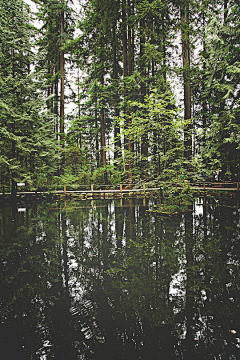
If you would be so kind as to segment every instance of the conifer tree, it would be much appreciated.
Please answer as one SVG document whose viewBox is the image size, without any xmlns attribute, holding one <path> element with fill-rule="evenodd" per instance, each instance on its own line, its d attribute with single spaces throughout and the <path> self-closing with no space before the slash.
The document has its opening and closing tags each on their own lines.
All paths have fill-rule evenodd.
<svg viewBox="0 0 240 360">
<path fill-rule="evenodd" d="M 217 16 L 213 16 L 207 29 L 207 35 L 206 46 L 207 56 L 203 59 L 206 71 L 204 98 L 208 101 L 209 107 L 208 115 L 209 117 L 209 124 L 205 143 L 203 149 L 203 154 L 208 167 L 213 170 L 221 170 L 221 177 L 231 178 L 239 175 L 239 158 L 240 154 L 239 137 L 239 95 L 240 95 L 238 86 L 240 73 L 239 50 L 239 33 L 240 29 L 239 14 L 239 9 L 235 1 L 224 2 L 222 8 L 222 13 Z"/>
<path fill-rule="evenodd" d="M 0 138 L 1 146 L 0 165 L 2 181 L 7 186 L 10 179 L 12 183 L 11 187 L 13 196 L 16 190 L 16 183 L 19 181 L 27 180 L 28 184 L 37 185 L 41 179 L 54 173 L 56 166 L 56 146 L 52 134 L 52 116 L 47 112 L 46 105 L 46 99 L 42 95 L 46 89 L 46 84 L 40 72 L 38 74 L 34 69 L 35 60 L 33 50 L 34 30 L 29 21 L 29 10 L 22 0 L 11 0 L 7 2 L 0 0 L 0 26 L 1 30 L 0 47 L 0 104 L 1 108 L 0 117 L 0 130 L 1 134 Z"/>
</svg>

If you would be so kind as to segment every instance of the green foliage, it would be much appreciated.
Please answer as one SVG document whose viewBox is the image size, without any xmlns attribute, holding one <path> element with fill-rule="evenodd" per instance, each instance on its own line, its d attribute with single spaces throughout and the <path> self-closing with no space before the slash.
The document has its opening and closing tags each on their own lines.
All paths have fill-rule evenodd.
<svg viewBox="0 0 240 360">
<path fill-rule="evenodd" d="M 63 156 L 65 160 L 65 166 L 69 172 L 70 173 L 74 175 L 80 174 L 83 169 L 86 169 L 88 161 L 88 154 L 84 150 L 77 146 L 69 146 L 62 150 L 64 152 Z"/>
<path fill-rule="evenodd" d="M 1 182 L 8 185 L 10 179 L 17 181 L 28 181 L 30 185 L 38 182 L 40 177 L 52 175 L 56 169 L 58 160 L 57 147 L 52 133 L 53 121 L 53 116 L 46 110 L 46 97 L 44 97 L 44 92 L 46 88 L 46 82 L 41 72 L 36 72 L 33 68 L 35 58 L 32 50 L 32 46 L 35 33 L 29 22 L 29 12 L 22 0 L 6 2 L 1 0 L 0 5 L 0 26 L 2 35 L 0 41 L 0 80 L 1 84 L 0 91 L 1 102 L 0 123 L 0 131 L 1 135 L 0 140 L 0 160 Z"/>
<path fill-rule="evenodd" d="M 148 137 L 148 143 L 151 149 L 156 148 L 155 152 L 149 152 L 148 156 L 144 157 L 140 154 L 137 163 L 135 159 L 135 154 L 128 150 L 124 150 L 125 158 L 125 163 L 130 162 L 135 171 L 134 178 L 135 180 L 136 168 L 140 174 L 145 177 L 150 186 L 161 186 L 162 191 L 161 196 L 168 202 L 161 205 L 161 209 L 172 212 L 176 211 L 180 204 L 184 204 L 184 210 L 192 202 L 192 193 L 190 189 L 190 181 L 195 180 L 201 172 L 202 167 L 200 158 L 186 160 L 184 156 L 184 149 L 183 134 L 184 128 L 189 121 L 183 121 L 179 114 L 181 112 L 176 108 L 172 94 L 168 92 L 159 95 L 157 89 L 153 89 L 151 93 L 145 97 L 144 102 L 132 101 L 128 101 L 128 107 L 125 112 L 121 115 L 119 123 L 126 122 L 130 125 L 124 129 L 124 135 L 132 142 L 136 141 L 141 144 L 144 137 Z M 144 168 L 142 165 L 144 161 Z"/>
<path fill-rule="evenodd" d="M 196 121 L 202 128 L 200 139 L 201 145 L 201 152 L 205 163 L 208 169 L 220 171 L 220 176 L 223 178 L 235 179 L 239 173 L 239 162 L 236 160 L 240 157 L 239 148 L 239 133 L 240 129 L 239 116 L 239 88 L 238 86 L 240 73 L 239 52 L 239 11 L 236 6 L 235 0 L 229 2 L 223 18 L 223 13 L 210 11 L 204 35 L 204 48 L 199 59 L 197 66 L 197 76 L 201 75 L 201 83 L 196 82 L 197 86 L 195 91 L 196 103 Z"/>
<path fill-rule="evenodd" d="M 0 29 L 2 35 L 0 41 L 0 162 L 1 184 L 9 186 L 10 181 L 25 181 L 31 189 L 45 187 L 46 180 L 52 182 L 54 176 L 62 172 L 63 180 L 72 183 L 86 184 L 90 182 L 105 183 L 104 174 L 108 173 L 109 183 L 126 182 L 130 184 L 134 182 L 164 183 L 163 192 L 170 194 L 181 173 L 188 182 L 202 172 L 202 162 L 205 175 L 219 170 L 222 178 L 236 179 L 239 174 L 240 129 L 239 120 L 239 5 L 237 0 L 204 2 L 112 1 L 88 0 L 81 4 L 80 14 L 73 14 L 71 2 L 59 0 L 48 1 L 34 0 L 37 10 L 35 15 L 42 25 L 38 30 L 31 23 L 31 9 L 22 0 L 0 1 Z M 59 137 L 60 89 L 59 54 L 63 39 L 63 49 L 71 54 L 64 59 L 71 62 L 73 71 L 77 67 L 78 73 L 76 82 L 77 90 L 70 88 L 70 95 L 65 97 L 67 101 L 75 101 L 76 107 L 71 115 L 65 113 L 65 119 L 69 122 L 68 131 L 65 137 L 64 161 L 59 162 L 60 153 L 56 143 Z M 183 78 L 190 80 L 193 118 L 186 121 L 182 120 L 182 114 L 175 104 L 174 97 L 182 99 L 179 93 Z M 179 63 L 177 51 L 183 56 L 184 50 L 179 42 L 179 29 L 181 29 L 185 46 L 190 49 L 191 59 L 185 69 Z M 61 11 L 64 10 L 64 33 L 60 33 Z M 77 37 L 73 38 L 74 25 L 79 29 Z M 107 172 L 103 168 L 107 151 Z M 188 149 L 194 156 L 186 160 Z M 71 87 L 66 75 L 65 87 Z M 182 19 L 186 9 L 187 19 Z M 173 87 L 177 79 L 177 90 Z M 193 125 L 193 133 L 188 131 Z M 193 141 L 193 146 L 185 147 Z"/>
<path fill-rule="evenodd" d="M 103 185 L 105 182 L 104 178 L 105 172 L 107 172 L 109 184 L 113 184 L 112 185 L 121 183 L 121 175 L 122 175 L 121 171 L 117 170 L 113 165 L 108 165 L 105 167 L 100 167 L 94 170 L 94 171 L 91 178 L 92 183 L 95 184 Z"/>
</svg>

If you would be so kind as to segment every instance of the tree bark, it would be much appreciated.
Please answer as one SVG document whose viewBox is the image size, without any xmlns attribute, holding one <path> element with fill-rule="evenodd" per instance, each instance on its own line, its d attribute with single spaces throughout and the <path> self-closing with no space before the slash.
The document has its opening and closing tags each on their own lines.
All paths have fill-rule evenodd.
<svg viewBox="0 0 240 360">
<path fill-rule="evenodd" d="M 100 162 L 99 149 L 99 139 L 98 128 L 97 107 L 97 97 L 96 94 L 94 98 L 95 108 L 94 110 L 95 114 L 95 125 L 96 135 L 95 139 L 96 147 L 96 158 L 97 168 L 101 167 L 100 166 Z"/>
<path fill-rule="evenodd" d="M 188 0 L 182 0 L 180 4 L 181 24 L 182 53 L 183 70 L 184 90 L 184 120 L 191 120 L 191 95 L 190 74 L 190 52 L 189 29 L 189 20 L 188 15 L 189 11 L 188 4 Z M 192 155 L 192 123 L 188 123 L 190 124 L 185 125 L 184 132 L 184 155 L 186 159 L 190 159 Z"/>
<path fill-rule="evenodd" d="M 105 169 L 107 164 L 106 159 L 106 153 L 105 146 L 106 148 L 105 134 L 105 130 L 104 111 L 104 102 L 102 99 L 101 104 L 101 138 L 102 154 L 103 166 Z M 103 48 L 102 33 L 101 36 L 100 44 L 101 48 L 101 53 L 100 58 L 102 66 L 101 73 L 101 83 L 103 89 L 104 81 L 104 77 L 103 70 L 104 72 L 103 65 L 104 61 L 103 56 Z M 105 184 L 109 183 L 108 182 L 107 175 L 107 171 L 104 172 L 104 176 Z"/>
<path fill-rule="evenodd" d="M 60 31 L 60 47 L 61 45 L 60 52 L 60 65 L 61 85 L 61 93 L 60 112 L 60 141 L 63 148 L 64 146 L 64 52 L 62 48 L 63 44 L 64 26 L 64 11 L 63 6 L 61 12 Z M 62 7 L 64 3 L 64 0 L 62 0 Z"/>
<path fill-rule="evenodd" d="M 127 36 L 126 17 L 126 1 L 124 0 L 122 0 L 122 34 L 123 54 L 123 81 L 125 80 L 128 74 L 127 69 L 128 64 L 127 59 Z M 126 86 L 124 81 L 124 108 L 123 110 L 125 114 L 126 112 L 126 108 L 125 104 L 127 95 L 127 91 Z M 128 138 L 126 134 L 124 136 L 124 148 L 127 152 L 128 150 Z M 125 123 L 124 126 L 126 130 L 128 126 L 127 121 L 128 120 L 125 120 Z M 128 167 L 127 165 L 126 168 Z"/>
<path fill-rule="evenodd" d="M 127 52 L 128 72 L 128 76 L 132 76 L 132 47 L 131 40 L 132 42 L 131 31 L 131 26 L 130 22 L 131 12 L 131 2 L 132 1 L 128 0 L 128 41 Z M 127 143 L 127 148 L 129 156 L 128 165 L 128 177 L 130 186 L 132 189 L 132 181 L 133 183 L 132 174 L 132 163 L 133 161 L 132 156 L 134 152 L 134 143 L 130 138 L 130 136 L 128 136 Z M 129 115 L 128 120 L 127 127 L 130 128 L 131 124 L 131 120 Z"/>
<path fill-rule="evenodd" d="M 113 76 L 115 84 L 115 87 L 117 84 L 118 75 L 117 66 L 116 47 L 116 32 L 115 34 L 116 23 L 114 23 L 113 26 L 112 30 L 113 36 Z M 114 160 L 117 161 L 118 159 L 120 154 L 119 154 L 121 147 L 120 132 L 120 128 L 119 124 L 115 121 L 114 130 L 114 145 L 115 143 Z M 119 115 L 118 100 L 118 95 L 116 92 L 114 95 L 115 100 L 114 101 L 114 114 L 116 119 L 118 119 Z"/>
<path fill-rule="evenodd" d="M 17 188 L 16 183 L 14 179 L 15 175 L 15 173 L 16 172 L 12 171 L 11 176 L 11 196 L 14 198 L 16 195 Z M 15 77 L 15 57 L 14 50 L 12 50 L 12 60 L 13 58 L 12 65 L 12 70 L 13 80 Z M 12 159 L 14 159 L 15 161 L 16 155 L 16 146 L 14 138 L 12 141 Z M 14 136 L 15 134 L 15 122 L 13 119 L 12 128 L 12 132 Z M 13 94 L 15 94 L 15 85 L 14 83 L 13 90 Z M 14 105 L 13 103 L 13 107 L 14 109 Z"/>
<path fill-rule="evenodd" d="M 55 94 L 54 99 L 54 113 L 56 117 L 55 124 L 55 128 L 56 138 L 57 142 L 59 138 L 58 132 L 59 134 L 59 107 L 58 109 L 59 96 L 58 91 L 59 93 L 59 80 L 58 75 L 60 59 L 59 53 L 59 49 L 57 46 L 57 52 L 56 61 L 55 72 L 54 91 Z"/>
<path fill-rule="evenodd" d="M 145 23 L 145 19 L 141 19 L 140 22 L 140 71 L 142 79 L 141 78 L 140 90 L 141 100 L 142 104 L 145 100 L 146 92 L 146 85 L 145 81 L 146 73 L 144 58 L 145 35 L 144 33 Z M 148 154 L 148 134 L 144 133 L 141 140 L 141 151 L 142 159 L 141 164 L 142 162 L 142 169 L 144 173 L 146 169 L 147 158 Z M 144 177 L 147 178 L 147 174 L 145 172 Z"/>
</svg>

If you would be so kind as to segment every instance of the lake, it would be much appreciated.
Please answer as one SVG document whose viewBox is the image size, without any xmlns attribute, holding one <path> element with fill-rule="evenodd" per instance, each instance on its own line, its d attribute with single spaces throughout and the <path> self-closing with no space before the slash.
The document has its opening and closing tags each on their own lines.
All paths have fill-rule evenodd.
<svg viewBox="0 0 240 360">
<path fill-rule="evenodd" d="M 111 200 L 34 201 L 0 204 L 1 299 L 0 360 L 37 359 L 136 360 L 179 359 L 240 359 L 240 260 L 240 206 L 233 201 L 222 202 L 212 199 L 196 199 L 191 212 L 173 217 L 164 217 L 151 211 L 154 200 L 144 199 L 117 199 Z"/>
</svg>

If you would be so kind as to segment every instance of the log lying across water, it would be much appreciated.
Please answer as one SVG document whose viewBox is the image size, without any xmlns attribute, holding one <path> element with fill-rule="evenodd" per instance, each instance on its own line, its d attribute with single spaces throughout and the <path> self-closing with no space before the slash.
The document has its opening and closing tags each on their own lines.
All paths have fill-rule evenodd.
<svg viewBox="0 0 240 360">
<path fill-rule="evenodd" d="M 95 185 L 98 189 L 94 190 L 94 184 L 91 184 L 91 189 L 77 190 L 67 190 L 67 185 L 62 185 L 63 190 L 36 191 L 17 191 L 15 195 L 39 195 L 43 194 L 56 195 L 66 194 L 64 195 L 75 194 L 87 196 L 96 195 L 107 195 L 105 194 L 118 195 L 140 193 L 146 194 L 146 192 L 161 191 L 162 187 L 161 186 L 157 187 L 148 188 L 144 185 L 140 188 L 135 187 L 129 188 L 123 187 L 123 184 L 117 185 L 118 189 L 111 189 L 113 188 L 103 190 L 102 187 L 111 187 L 111 185 Z M 213 191 L 239 191 L 239 182 L 225 182 L 221 183 L 217 182 L 207 183 L 203 182 L 202 185 L 196 184 L 191 184 L 191 189 L 198 191 L 204 191 L 208 190 Z M 10 195 L 10 193 L 2 192 L 1 191 L 0 195 Z M 182 187 L 176 184 L 176 189 L 180 189 Z M 69 187 L 73 187 L 72 185 Z"/>
</svg>

